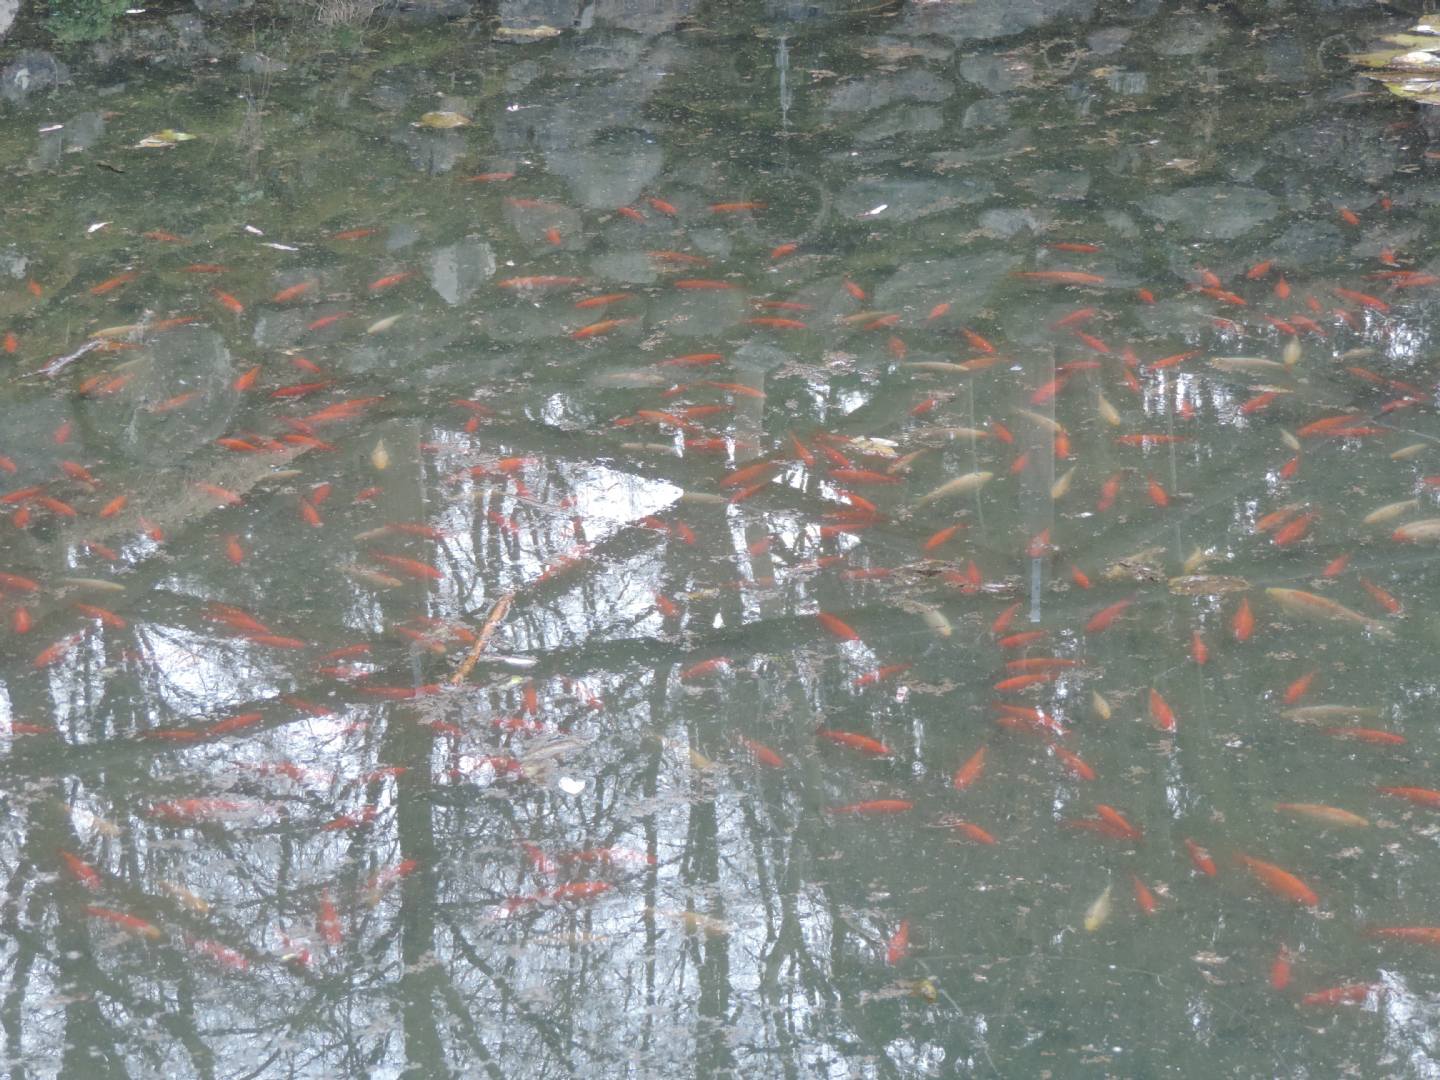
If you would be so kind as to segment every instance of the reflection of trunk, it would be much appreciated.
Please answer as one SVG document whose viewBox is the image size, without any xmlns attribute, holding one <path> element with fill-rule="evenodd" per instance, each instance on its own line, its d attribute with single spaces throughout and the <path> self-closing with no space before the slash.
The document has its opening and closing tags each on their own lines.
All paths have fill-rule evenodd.
<svg viewBox="0 0 1440 1080">
<path fill-rule="evenodd" d="M 709 936 L 703 943 L 703 957 L 698 974 L 699 996 L 696 1007 L 699 1019 L 695 1050 L 695 1074 L 700 1077 L 733 1075 L 734 1059 L 728 1032 L 730 990 L 728 978 L 728 935 Z M 707 800 L 693 805 L 690 826 L 691 849 L 688 853 L 692 879 L 702 892 L 720 891 L 718 829 L 714 801 Z"/>
<path fill-rule="evenodd" d="M 402 766 L 407 770 L 396 779 L 395 814 L 399 861 L 414 859 L 419 869 L 399 882 L 401 960 L 404 966 L 399 988 L 408 1077 L 432 1076 L 443 1072 L 444 1049 L 436 1026 L 434 992 L 436 971 L 423 962 L 434 949 L 434 920 L 437 859 L 430 800 L 431 777 L 430 758 L 432 735 L 417 723 L 413 712 L 402 706 L 385 711 L 385 730 L 380 739 L 380 766 Z M 385 521 L 425 521 L 425 473 L 419 447 L 421 436 L 417 422 L 396 423 L 376 427 L 375 437 L 383 436 L 391 463 L 378 477 L 384 490 L 379 499 Z M 380 601 L 387 626 L 417 614 L 428 614 L 429 589 L 423 582 L 383 592 Z M 422 682 L 417 662 L 413 675 L 415 684 Z M 363 451 L 368 455 L 373 444 L 368 436 Z"/>
</svg>

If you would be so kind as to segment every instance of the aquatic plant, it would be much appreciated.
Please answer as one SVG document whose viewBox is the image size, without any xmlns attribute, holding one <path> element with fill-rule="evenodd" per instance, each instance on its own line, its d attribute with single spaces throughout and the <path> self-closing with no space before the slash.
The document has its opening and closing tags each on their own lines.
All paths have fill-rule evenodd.
<svg viewBox="0 0 1440 1080">
<path fill-rule="evenodd" d="M 63 42 L 76 42 L 97 40 L 107 36 L 116 18 L 126 11 L 128 0 L 48 0 L 48 15 L 45 26 L 55 38 Z"/>
</svg>

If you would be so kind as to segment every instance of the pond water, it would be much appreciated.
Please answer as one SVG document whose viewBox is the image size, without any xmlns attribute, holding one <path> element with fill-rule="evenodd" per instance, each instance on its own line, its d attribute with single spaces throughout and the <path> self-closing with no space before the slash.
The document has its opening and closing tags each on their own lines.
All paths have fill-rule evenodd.
<svg viewBox="0 0 1440 1080">
<path fill-rule="evenodd" d="M 337 35 L 251 13 L 245 52 L 79 55 L 66 85 L 1 107 L 0 331 L 6 335 L 0 410 L 0 769 L 4 1071 L 27 1076 L 402 1077 L 1440 1076 L 1440 734 L 1436 721 L 1440 430 L 1435 397 L 1437 167 L 1426 116 L 1354 75 L 1345 57 L 1405 23 L 1368 6 L 1195 6 L 1044 0 L 848 5 L 503 4 L 496 18 Z"/>
</svg>

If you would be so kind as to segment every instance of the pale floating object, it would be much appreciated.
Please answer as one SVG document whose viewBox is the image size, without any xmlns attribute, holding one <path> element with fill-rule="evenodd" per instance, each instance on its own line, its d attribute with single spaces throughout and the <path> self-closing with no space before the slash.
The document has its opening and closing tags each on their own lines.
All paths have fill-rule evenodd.
<svg viewBox="0 0 1440 1080">
<path fill-rule="evenodd" d="M 1119 427 L 1122 423 L 1122 419 L 1119 413 L 1102 392 L 1097 392 L 1097 408 L 1099 416 L 1104 422 L 1113 427 Z"/>
<path fill-rule="evenodd" d="M 1237 576 L 1192 574 L 1169 579 L 1168 585 L 1172 594 L 1190 596 L 1215 596 L 1247 591 L 1253 587 L 1248 580 Z"/>
<path fill-rule="evenodd" d="M 1395 451 L 1390 454 L 1391 460 L 1408 460 L 1418 455 L 1425 450 L 1429 448 L 1431 444 L 1423 442 L 1410 444 Z"/>
<path fill-rule="evenodd" d="M 1385 524 L 1420 506 L 1419 501 L 1415 499 L 1409 499 L 1392 503 L 1378 508 L 1368 514 L 1362 519 L 1362 523 L 1368 525 Z"/>
<path fill-rule="evenodd" d="M 1111 899 L 1113 885 L 1107 884 L 1106 888 L 1089 907 L 1084 916 L 1083 925 L 1086 932 L 1093 933 L 1100 929 L 1109 918 L 1112 910 Z"/>
<path fill-rule="evenodd" d="M 864 455 L 894 459 L 898 457 L 898 445 L 895 441 L 887 439 L 870 437 L 856 437 L 850 439 L 845 445 Z"/>
<path fill-rule="evenodd" d="M 520 44 L 538 42 L 559 36 L 562 31 L 555 27 L 547 25 L 532 27 L 516 27 L 502 26 L 497 28 L 492 35 L 492 40 L 504 43 Z"/>
<path fill-rule="evenodd" d="M 1440 541 L 1440 518 L 1432 518 L 1407 523 L 1398 527 L 1393 534 L 1393 539 L 1404 542 L 1435 542 Z"/>
<path fill-rule="evenodd" d="M 432 111 L 422 115 L 417 122 L 412 123 L 412 127 L 437 130 L 443 130 L 469 126 L 472 122 L 469 118 L 458 112 L 452 111 Z"/>
<path fill-rule="evenodd" d="M 888 204 L 882 203 L 869 210 L 864 212 L 859 215 L 861 218 L 877 216 L 888 209 Z"/>
<path fill-rule="evenodd" d="M 916 506 L 920 507 L 942 498 L 977 491 L 993 478 L 993 471 L 976 471 L 953 478 L 924 495 L 917 501 Z"/>
<path fill-rule="evenodd" d="M 1091 699 L 1091 708 L 1097 718 L 1103 721 L 1109 721 L 1113 715 L 1113 710 L 1106 698 L 1096 690 L 1092 690 Z"/>
<path fill-rule="evenodd" d="M 1073 478 L 1078 466 L 1073 466 L 1052 484 L 1050 493 L 1052 500 L 1058 500 L 1064 497 L 1070 489 Z"/>
<path fill-rule="evenodd" d="M 566 776 L 561 776 L 557 782 L 557 786 L 565 793 L 573 796 L 578 795 L 584 791 L 587 783 L 583 780 Z"/>
<path fill-rule="evenodd" d="M 375 445 L 370 454 L 370 462 L 377 471 L 386 471 L 390 464 L 390 455 L 382 437 Z"/>
<path fill-rule="evenodd" d="M 1298 337 L 1292 337 L 1287 341 L 1282 354 L 1282 362 L 1285 368 L 1289 369 L 1295 367 L 1301 359 L 1302 350 Z"/>
<path fill-rule="evenodd" d="M 131 148 L 172 148 L 180 143 L 195 140 L 198 136 L 173 129 L 163 129 L 146 136 Z"/>
<path fill-rule="evenodd" d="M 368 336 L 382 333 L 392 328 L 399 319 L 403 317 L 403 313 L 386 317 L 377 321 L 367 328 L 365 332 Z"/>
</svg>

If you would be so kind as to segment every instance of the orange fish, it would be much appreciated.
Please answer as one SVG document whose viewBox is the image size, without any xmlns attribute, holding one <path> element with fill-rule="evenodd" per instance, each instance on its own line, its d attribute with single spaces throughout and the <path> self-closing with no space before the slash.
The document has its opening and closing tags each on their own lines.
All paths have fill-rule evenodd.
<svg viewBox="0 0 1440 1080">
<path fill-rule="evenodd" d="M 1313 890 L 1297 877 L 1289 872 L 1275 865 L 1247 855 L 1241 854 L 1236 857 L 1265 887 L 1278 896 L 1311 907 L 1318 906 L 1319 900 Z"/>
<path fill-rule="evenodd" d="M 1103 285 L 1106 279 L 1100 275 L 1085 272 L 1052 270 L 1044 271 L 1012 272 L 1012 276 L 1022 280 L 1067 285 Z"/>
<path fill-rule="evenodd" d="M 893 752 L 889 747 L 877 740 L 859 733 L 834 730 L 820 727 L 815 730 L 816 736 L 872 756 L 890 756 Z"/>
<path fill-rule="evenodd" d="M 959 791 L 964 791 L 974 784 L 983 773 L 986 759 L 986 748 L 982 746 L 955 771 L 952 781 L 953 787 Z"/>
<path fill-rule="evenodd" d="M 603 320 L 583 327 L 572 332 L 570 336 L 575 340 L 583 340 L 606 334 L 622 326 L 636 321 L 632 317 Z"/>
<path fill-rule="evenodd" d="M 273 303 L 284 303 L 297 298 L 314 288 L 316 283 L 312 280 L 306 280 L 277 291 L 271 298 Z"/>
<path fill-rule="evenodd" d="M 1123 612 L 1134 603 L 1133 598 L 1119 601 L 1102 609 L 1090 618 L 1085 625 L 1084 629 L 1085 633 L 1097 633 L 1108 629 Z"/>
<path fill-rule="evenodd" d="M 1249 640 L 1254 630 L 1254 618 L 1247 598 L 1243 598 L 1232 619 L 1232 630 L 1235 640 L 1242 643 Z"/>
<path fill-rule="evenodd" d="M 910 925 L 909 920 L 902 920 L 898 927 L 887 943 L 886 960 L 887 964 L 893 966 L 901 962 L 909 954 Z"/>
<path fill-rule="evenodd" d="M 72 875 L 86 888 L 92 891 L 96 891 L 101 887 L 102 881 L 100 875 L 89 865 L 77 856 L 67 851 L 60 850 L 60 857 Z"/>
<path fill-rule="evenodd" d="M 773 768 L 777 769 L 785 767 L 785 761 L 777 752 L 765 745 L 742 736 L 738 739 L 742 745 L 757 763 L 768 768 Z"/>
<path fill-rule="evenodd" d="M 1440 791 L 1425 788 L 1402 786 L 1382 786 L 1378 788 L 1381 793 L 1403 798 L 1418 805 L 1434 809 L 1440 809 Z"/>
<path fill-rule="evenodd" d="M 1076 754 L 1055 743 L 1050 746 L 1052 751 L 1070 773 L 1078 779 L 1085 781 L 1093 781 L 1097 775 L 1092 767 Z"/>
<path fill-rule="evenodd" d="M 1175 732 L 1175 714 L 1158 691 L 1151 687 L 1151 719 L 1162 732 Z"/>
<path fill-rule="evenodd" d="M 1136 902 L 1143 914 L 1149 916 L 1154 914 L 1158 905 L 1154 894 L 1144 882 L 1136 875 L 1132 873 L 1132 885 Z"/>
<path fill-rule="evenodd" d="M 1373 993 L 1383 993 L 1383 986 L 1379 984 L 1359 984 L 1339 985 L 1310 993 L 1303 996 L 1299 1003 L 1304 1006 L 1325 1006 L 1343 1004 L 1361 1004 Z"/>
<path fill-rule="evenodd" d="M 390 288 L 403 282 L 414 276 L 414 271 L 403 271 L 384 276 L 370 283 L 367 288 L 371 292 L 377 292 Z"/>
<path fill-rule="evenodd" d="M 993 845 L 997 844 L 996 838 L 982 827 L 965 821 L 953 820 L 946 823 L 948 827 L 961 833 L 969 839 L 984 845 Z"/>
<path fill-rule="evenodd" d="M 87 915 L 107 921 L 129 932 L 139 934 L 153 940 L 160 940 L 165 935 L 158 927 L 138 917 L 110 909 L 88 905 L 83 909 Z"/>
<path fill-rule="evenodd" d="M 107 294 L 136 279 L 138 273 L 134 271 L 125 271 L 94 286 L 88 290 L 91 296 L 99 296 Z"/>
<path fill-rule="evenodd" d="M 1271 965 L 1269 975 L 1269 983 L 1272 989 L 1279 991 L 1286 989 L 1290 983 L 1292 972 L 1292 960 L 1289 950 L 1281 944 Z"/>
<path fill-rule="evenodd" d="M 244 304 L 231 294 L 218 289 L 213 289 L 212 294 L 219 303 L 233 314 L 240 315 L 244 313 L 245 309 Z"/>
<path fill-rule="evenodd" d="M 913 809 L 913 802 L 899 799 L 876 799 L 826 808 L 825 812 L 831 814 L 856 814 L 867 815 L 904 813 Z"/>
</svg>

